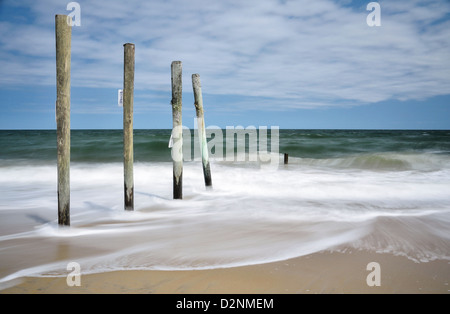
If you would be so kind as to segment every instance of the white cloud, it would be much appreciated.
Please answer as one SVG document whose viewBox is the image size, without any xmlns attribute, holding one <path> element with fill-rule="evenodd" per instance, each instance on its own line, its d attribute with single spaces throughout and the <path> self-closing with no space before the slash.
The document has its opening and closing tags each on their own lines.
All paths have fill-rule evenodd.
<svg viewBox="0 0 450 314">
<path fill-rule="evenodd" d="M 216 0 L 174 1 L 161 0 L 129 1 L 81 1 L 82 27 L 74 27 L 72 34 L 72 86 L 120 87 L 122 83 L 123 43 L 130 42 L 136 43 L 136 89 L 170 91 L 170 63 L 174 60 L 183 60 L 184 90 L 191 90 L 191 74 L 200 72 L 204 93 L 262 97 L 266 98 L 264 108 L 269 108 L 268 102 L 286 108 L 362 104 L 392 99 L 409 100 L 448 94 L 450 83 L 450 23 L 447 17 L 450 12 L 450 3 L 446 1 L 380 1 L 382 15 L 380 27 L 367 27 L 365 7 L 341 6 L 342 2 L 326 0 L 294 0 L 282 1 L 272 0 L 220 1 Z M 54 13 L 65 13 L 66 1 L 24 1 L 34 13 L 33 24 L 13 24 L 7 21 L 1 22 L 1 84 L 54 84 Z M 248 105 L 253 107 L 256 101 L 249 101 Z"/>
</svg>

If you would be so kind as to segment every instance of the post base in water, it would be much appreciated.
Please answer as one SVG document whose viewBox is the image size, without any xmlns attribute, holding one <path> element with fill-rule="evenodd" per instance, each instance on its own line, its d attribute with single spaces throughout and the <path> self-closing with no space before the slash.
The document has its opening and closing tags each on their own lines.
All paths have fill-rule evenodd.
<svg viewBox="0 0 450 314">
<path fill-rule="evenodd" d="M 173 176 L 173 198 L 176 199 L 181 199 L 183 198 L 182 193 L 182 174 L 178 177 L 180 178 L 175 178 L 177 177 Z"/>
<path fill-rule="evenodd" d="M 126 185 L 124 188 L 125 206 L 125 210 L 130 210 L 130 211 L 134 210 L 134 197 L 133 199 L 134 193 L 134 189 L 133 187 L 129 189 L 128 189 Z M 129 190 L 129 193 L 127 193 L 127 190 Z"/>
</svg>

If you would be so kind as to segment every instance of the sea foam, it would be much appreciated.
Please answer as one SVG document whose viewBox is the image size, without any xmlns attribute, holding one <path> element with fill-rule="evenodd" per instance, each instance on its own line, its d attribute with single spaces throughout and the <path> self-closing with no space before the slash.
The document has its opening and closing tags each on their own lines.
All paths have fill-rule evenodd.
<svg viewBox="0 0 450 314">
<path fill-rule="evenodd" d="M 213 162 L 211 166 L 213 182 L 213 190 L 205 190 L 200 161 L 184 163 L 184 200 L 172 200 L 172 164 L 168 162 L 152 163 L 138 161 L 135 165 L 135 212 L 126 212 L 123 208 L 123 171 L 121 163 L 73 163 L 71 170 L 71 226 L 63 229 L 57 225 L 57 209 L 55 169 L 47 165 L 13 166 L 0 168 L 0 216 L 0 250 L 2 257 L 1 281 L 5 282 L 23 276 L 63 276 L 67 274 L 66 265 L 72 261 L 80 263 L 83 273 L 128 269 L 207 269 L 239 266 L 277 261 L 326 250 L 337 250 L 342 246 L 406 256 L 415 261 L 424 262 L 435 259 L 450 259 L 449 224 L 450 220 L 449 169 L 445 167 L 435 170 L 380 171 L 376 169 L 365 169 L 306 166 L 302 164 L 281 165 L 276 170 L 233 163 Z"/>
</svg>

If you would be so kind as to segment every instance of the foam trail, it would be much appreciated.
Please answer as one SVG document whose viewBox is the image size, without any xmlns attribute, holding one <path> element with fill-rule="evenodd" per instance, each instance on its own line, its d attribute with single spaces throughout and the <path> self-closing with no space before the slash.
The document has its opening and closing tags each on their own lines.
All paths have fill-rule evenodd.
<svg viewBox="0 0 450 314">
<path fill-rule="evenodd" d="M 406 169 L 348 167 L 344 167 L 331 157 L 310 166 L 304 159 L 291 158 L 293 163 L 275 170 L 248 164 L 217 162 L 211 163 L 214 180 L 214 190 L 205 190 L 200 161 L 184 163 L 184 200 L 172 201 L 172 164 L 168 162 L 155 163 L 135 162 L 135 212 L 123 211 L 123 171 L 121 163 L 72 163 L 71 228 L 57 227 L 55 185 L 54 174 L 47 165 L 9 166 L 0 167 L 0 193 L 0 252 L 1 256 L 0 281 L 3 285 L 24 276 L 65 276 L 67 263 L 74 261 L 80 264 L 83 273 L 130 269 L 205 269 L 231 267 L 277 261 L 326 250 L 338 250 L 343 246 L 402 255 L 419 262 L 424 262 L 435 259 L 450 259 L 450 235 L 448 226 L 450 222 L 450 171 L 445 156 L 438 156 L 429 168 L 422 165 L 423 159 L 399 154 L 394 157 L 410 162 Z"/>
</svg>

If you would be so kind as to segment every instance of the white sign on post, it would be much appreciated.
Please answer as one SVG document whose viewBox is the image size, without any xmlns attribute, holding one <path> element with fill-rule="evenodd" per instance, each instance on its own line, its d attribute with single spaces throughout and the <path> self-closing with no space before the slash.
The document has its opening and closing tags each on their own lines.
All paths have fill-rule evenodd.
<svg viewBox="0 0 450 314">
<path fill-rule="evenodd" d="M 124 90 L 120 89 L 118 91 L 118 105 L 119 107 L 123 107 L 123 91 Z"/>
</svg>

